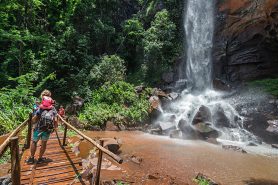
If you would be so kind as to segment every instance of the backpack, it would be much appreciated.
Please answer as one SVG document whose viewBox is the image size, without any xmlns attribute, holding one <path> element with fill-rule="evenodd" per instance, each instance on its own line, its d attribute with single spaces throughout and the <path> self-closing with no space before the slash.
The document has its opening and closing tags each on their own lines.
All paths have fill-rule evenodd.
<svg viewBox="0 0 278 185">
<path fill-rule="evenodd" d="M 39 131 L 45 131 L 52 132 L 54 129 L 54 117 L 55 115 L 53 110 L 52 109 L 50 110 L 43 110 L 41 114 L 40 119 L 38 123 L 37 127 Z"/>
</svg>

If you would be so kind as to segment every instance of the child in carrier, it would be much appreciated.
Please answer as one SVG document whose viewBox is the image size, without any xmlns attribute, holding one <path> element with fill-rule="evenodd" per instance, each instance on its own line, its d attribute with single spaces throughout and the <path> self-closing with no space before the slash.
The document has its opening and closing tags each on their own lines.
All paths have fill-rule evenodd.
<svg viewBox="0 0 278 185">
<path fill-rule="evenodd" d="M 52 106 L 56 103 L 55 102 L 51 97 L 51 92 L 48 90 L 44 90 L 41 94 L 42 101 L 40 105 L 39 106 L 39 107 L 35 113 L 35 115 L 32 119 L 33 124 L 34 123 L 38 121 L 38 117 L 41 115 L 44 110 L 50 110 L 54 109 L 54 106 Z"/>
</svg>

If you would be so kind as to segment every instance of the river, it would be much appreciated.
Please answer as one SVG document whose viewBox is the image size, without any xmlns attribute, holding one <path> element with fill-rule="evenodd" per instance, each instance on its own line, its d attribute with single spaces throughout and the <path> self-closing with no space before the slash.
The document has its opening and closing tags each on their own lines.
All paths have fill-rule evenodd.
<svg viewBox="0 0 278 185">
<path fill-rule="evenodd" d="M 245 154 L 232 151 L 228 151 L 224 150 L 219 146 L 200 141 L 196 141 L 172 139 L 166 137 L 150 135 L 139 131 L 119 132 L 88 132 L 85 134 L 91 137 L 112 137 L 120 138 L 123 142 L 120 155 L 124 158 L 124 163 L 121 165 L 122 171 L 102 171 L 102 177 L 106 179 L 120 179 L 137 184 L 191 184 L 195 184 L 192 179 L 200 172 L 208 176 L 217 182 L 223 185 L 242 185 L 253 182 L 257 185 L 278 184 L 278 156 L 266 156 L 254 154 Z M 85 142 L 80 147 L 83 157 L 87 154 L 91 147 Z M 140 165 L 131 162 L 130 157 L 133 155 L 143 159 Z M 159 177 L 154 179 L 148 177 L 148 175 L 153 175 Z"/>
</svg>

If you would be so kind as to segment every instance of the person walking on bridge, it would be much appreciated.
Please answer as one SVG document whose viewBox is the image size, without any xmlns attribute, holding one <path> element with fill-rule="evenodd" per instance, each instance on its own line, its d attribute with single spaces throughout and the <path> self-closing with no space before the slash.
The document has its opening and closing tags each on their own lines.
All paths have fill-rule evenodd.
<svg viewBox="0 0 278 185">
<path fill-rule="evenodd" d="M 57 121 L 57 112 L 54 106 L 53 105 L 55 101 L 51 99 L 51 93 L 49 90 L 45 90 L 41 93 L 42 101 L 42 102 L 38 111 L 36 111 L 36 115 L 32 118 L 32 121 L 35 122 L 35 126 L 33 131 L 33 135 L 31 147 L 31 154 L 29 158 L 25 161 L 29 164 L 33 164 L 35 161 L 35 155 L 38 141 L 41 139 L 41 146 L 37 163 L 41 163 L 46 162 L 46 158 L 42 157 L 46 149 L 48 139 L 49 139 L 50 135 L 57 127 L 58 126 Z"/>
</svg>

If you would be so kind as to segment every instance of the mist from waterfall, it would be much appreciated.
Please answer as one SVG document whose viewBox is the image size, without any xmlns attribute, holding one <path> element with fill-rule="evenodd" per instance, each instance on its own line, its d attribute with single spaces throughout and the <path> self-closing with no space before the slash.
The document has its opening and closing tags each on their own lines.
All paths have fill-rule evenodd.
<svg viewBox="0 0 278 185">
<path fill-rule="evenodd" d="M 185 4 L 184 16 L 185 48 L 186 58 L 184 61 L 186 67 L 182 70 L 185 74 L 180 76 L 186 76 L 186 84 L 187 88 L 182 91 L 180 98 L 163 109 L 162 114 L 156 121 L 156 124 L 158 124 L 164 129 L 171 128 L 174 123 L 178 131 L 179 129 L 185 128 L 182 134 L 186 136 L 188 134 L 187 130 L 194 130 L 198 129 L 196 125 L 203 127 L 208 127 L 205 129 L 217 131 L 220 135 L 218 138 L 225 140 L 242 142 L 252 140 L 253 135 L 251 134 L 243 128 L 243 120 L 244 118 L 239 115 L 233 106 L 221 98 L 225 93 L 212 90 L 212 68 L 211 53 L 213 45 L 214 23 L 214 13 L 215 1 L 211 0 L 188 0 Z M 207 116 L 206 120 L 196 121 L 196 115 L 198 115 L 201 109 L 207 110 Z M 178 81 L 184 80 L 183 78 Z"/>
</svg>

